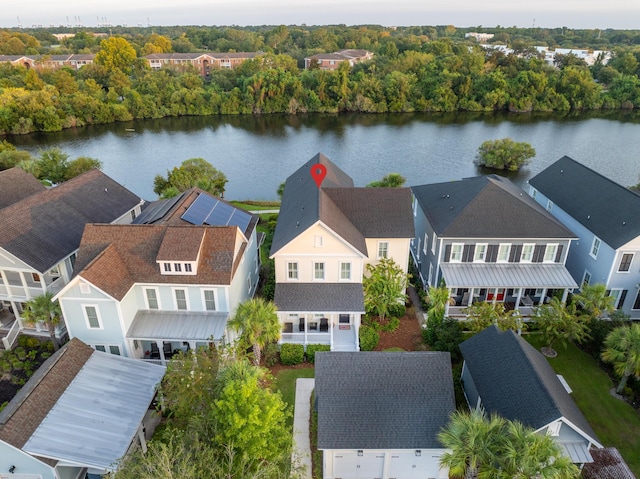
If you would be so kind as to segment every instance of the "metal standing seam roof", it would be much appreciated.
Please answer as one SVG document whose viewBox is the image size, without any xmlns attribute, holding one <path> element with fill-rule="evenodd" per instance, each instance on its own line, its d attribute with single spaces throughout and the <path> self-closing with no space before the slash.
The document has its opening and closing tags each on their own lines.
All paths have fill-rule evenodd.
<svg viewBox="0 0 640 479">
<path fill-rule="evenodd" d="M 365 313 L 362 283 L 276 283 L 274 298 L 276 305 L 280 311 L 288 311 L 305 312 L 309 311 L 326 312 L 348 312 Z"/>
<path fill-rule="evenodd" d="M 564 265 L 558 264 L 521 263 L 515 264 L 511 263 L 507 264 L 447 263 L 440 264 L 447 287 L 476 287 L 481 288 L 494 287 L 578 288 L 577 284 Z"/>
<path fill-rule="evenodd" d="M 208 340 L 213 337 L 215 341 L 222 339 L 225 334 L 226 325 L 229 314 L 225 312 L 190 312 L 170 311 L 140 310 L 135 316 L 126 336 L 128 338 L 143 339 L 186 340 Z"/>
<path fill-rule="evenodd" d="M 155 394 L 156 387 L 165 373 L 165 367 L 95 351 L 23 447 L 24 451 L 30 454 L 98 469 L 113 470 L 115 465 L 126 453 Z"/>
</svg>

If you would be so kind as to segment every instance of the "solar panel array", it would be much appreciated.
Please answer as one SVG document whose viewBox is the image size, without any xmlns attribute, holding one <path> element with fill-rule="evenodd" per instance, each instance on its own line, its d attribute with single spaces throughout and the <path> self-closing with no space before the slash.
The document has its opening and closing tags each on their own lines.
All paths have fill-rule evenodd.
<svg viewBox="0 0 640 479">
<path fill-rule="evenodd" d="M 201 193 L 182 216 L 182 219 L 194 225 L 225 226 L 236 226 L 244 233 L 252 217 L 249 213 L 245 212 L 218 199 Z"/>
</svg>

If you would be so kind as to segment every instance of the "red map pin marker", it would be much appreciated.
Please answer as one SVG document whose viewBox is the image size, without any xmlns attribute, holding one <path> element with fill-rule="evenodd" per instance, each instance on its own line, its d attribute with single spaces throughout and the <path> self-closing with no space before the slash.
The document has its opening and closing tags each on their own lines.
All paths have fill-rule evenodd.
<svg viewBox="0 0 640 479">
<path fill-rule="evenodd" d="M 318 188 L 320 188 L 321 184 L 326 176 L 327 170 L 325 166 L 319 163 L 313 165 L 310 170 L 310 173 L 314 180 Z"/>
</svg>

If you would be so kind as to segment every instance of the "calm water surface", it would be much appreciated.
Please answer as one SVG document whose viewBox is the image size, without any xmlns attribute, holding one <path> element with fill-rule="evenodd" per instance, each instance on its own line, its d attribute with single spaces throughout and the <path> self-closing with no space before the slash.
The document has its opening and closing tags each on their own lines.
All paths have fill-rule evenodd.
<svg viewBox="0 0 640 479">
<path fill-rule="evenodd" d="M 202 157 L 226 174 L 228 181 L 225 198 L 275 200 L 277 187 L 285 178 L 316 153 L 322 152 L 352 177 L 358 187 L 392 172 L 401 173 L 410 185 L 453 180 L 485 173 L 473 163 L 479 145 L 485 140 L 509 137 L 517 141 L 528 141 L 538 152 L 530 165 L 509 177 L 523 187 L 528 179 L 562 156 L 567 155 L 626 186 L 640 182 L 640 115 L 631 113 L 613 113 L 608 116 L 570 115 L 476 115 L 472 114 L 326 115 L 311 115 L 299 117 L 272 116 L 204 117 L 170 118 L 82 128 L 56 133 L 9 137 L 9 141 L 36 154 L 40 149 L 58 147 L 74 158 L 82 155 L 101 159 L 107 174 L 145 199 L 154 199 L 153 178 L 189 158 Z"/>
</svg>

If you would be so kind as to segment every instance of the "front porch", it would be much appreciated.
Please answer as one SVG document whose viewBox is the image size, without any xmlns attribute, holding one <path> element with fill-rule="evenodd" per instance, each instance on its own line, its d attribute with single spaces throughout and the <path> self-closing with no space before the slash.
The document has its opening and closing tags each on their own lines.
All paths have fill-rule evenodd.
<svg viewBox="0 0 640 479">
<path fill-rule="evenodd" d="M 568 295 L 577 285 L 563 265 L 557 264 L 448 264 L 441 265 L 444 280 L 449 288 L 450 302 L 446 308 L 445 315 L 461 319 L 466 318 L 465 309 L 477 302 L 502 303 L 507 311 L 517 311 L 526 319 L 533 317 L 538 306 L 548 303 L 552 297 L 557 297 L 565 302 Z"/>
<path fill-rule="evenodd" d="M 285 313 L 280 315 L 282 326 L 282 331 L 280 343 L 288 343 L 301 344 L 305 347 L 310 344 L 324 344 L 329 345 L 332 351 L 359 351 L 358 331 L 360 324 L 360 314 L 338 313 Z"/>
<path fill-rule="evenodd" d="M 14 304 L 16 310 L 11 306 L 7 307 L 5 304 L 0 311 L 0 349 L 11 349 L 20 333 L 36 337 L 49 338 L 50 334 L 47 325 L 41 322 L 33 323 L 26 322 L 19 314 L 15 314 L 14 311 L 21 310 L 21 303 Z M 61 322 L 56 328 L 55 332 L 58 339 L 63 338 L 66 333 L 66 328 L 64 322 Z"/>
</svg>

